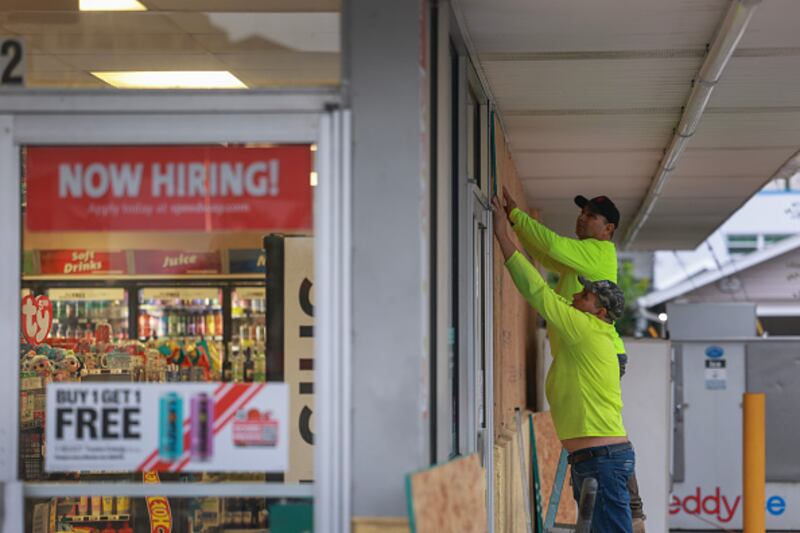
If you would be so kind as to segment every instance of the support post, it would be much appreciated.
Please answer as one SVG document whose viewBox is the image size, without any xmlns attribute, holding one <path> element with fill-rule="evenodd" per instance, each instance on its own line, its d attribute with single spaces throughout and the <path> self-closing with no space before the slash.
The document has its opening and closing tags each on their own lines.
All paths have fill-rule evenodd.
<svg viewBox="0 0 800 533">
<path fill-rule="evenodd" d="M 765 393 L 744 393 L 743 398 L 743 533 L 765 533 L 765 485 L 766 481 L 765 474 L 766 451 L 765 440 Z"/>
</svg>

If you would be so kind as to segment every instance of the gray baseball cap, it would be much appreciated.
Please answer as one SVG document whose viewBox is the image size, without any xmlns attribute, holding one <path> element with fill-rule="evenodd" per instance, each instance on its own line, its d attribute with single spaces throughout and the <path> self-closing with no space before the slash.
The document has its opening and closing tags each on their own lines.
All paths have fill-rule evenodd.
<svg viewBox="0 0 800 533">
<path fill-rule="evenodd" d="M 584 277 L 579 275 L 579 280 L 585 288 L 597 296 L 601 306 L 607 310 L 608 316 L 611 321 L 616 321 L 623 315 L 625 304 L 625 300 L 623 292 L 617 285 L 609 280 L 589 281 Z"/>
</svg>

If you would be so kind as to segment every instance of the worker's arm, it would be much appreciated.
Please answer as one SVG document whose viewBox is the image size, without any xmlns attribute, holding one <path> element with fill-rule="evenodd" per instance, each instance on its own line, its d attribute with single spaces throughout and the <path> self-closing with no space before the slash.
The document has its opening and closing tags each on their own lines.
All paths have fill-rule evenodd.
<svg viewBox="0 0 800 533">
<path fill-rule="evenodd" d="M 549 323 L 563 334 L 565 338 L 572 340 L 577 339 L 580 333 L 578 326 L 582 322 L 586 320 L 585 314 L 572 307 L 570 303 L 550 289 L 540 274 L 533 266 L 519 251 L 510 236 L 510 226 L 506 217 L 500 214 L 498 198 L 493 198 L 494 214 L 494 230 L 505 260 L 505 264 L 509 271 L 515 284 L 522 295 Z"/>
<path fill-rule="evenodd" d="M 587 239 L 583 240 L 567 238 L 557 234 L 517 208 L 511 211 L 509 217 L 514 226 L 515 232 L 528 250 L 535 249 L 539 255 L 545 255 L 553 262 L 561 266 L 562 270 L 566 267 L 580 273 L 591 275 L 598 270 L 598 263 L 604 255 L 600 242 L 594 239 Z"/>
<path fill-rule="evenodd" d="M 539 244 L 537 240 L 533 239 L 531 234 L 523 229 L 523 225 L 515 224 L 511 217 L 511 213 L 516 210 L 522 213 L 518 208 L 516 203 L 506 187 L 504 185 L 503 192 L 504 208 L 509 220 L 514 226 L 514 230 L 523 246 L 533 259 L 541 263 L 544 268 L 552 272 L 561 273 L 566 270 L 565 266 L 550 258 L 544 250 L 539 248 Z"/>
</svg>

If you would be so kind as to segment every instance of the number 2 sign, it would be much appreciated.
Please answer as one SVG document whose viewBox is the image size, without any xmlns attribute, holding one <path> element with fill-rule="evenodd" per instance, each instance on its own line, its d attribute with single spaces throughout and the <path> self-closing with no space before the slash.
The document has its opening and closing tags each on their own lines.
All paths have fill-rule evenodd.
<svg viewBox="0 0 800 533">
<path fill-rule="evenodd" d="M 20 38 L 0 37 L 0 88 L 13 87 L 20 87 L 24 85 L 24 48 L 23 43 Z"/>
</svg>

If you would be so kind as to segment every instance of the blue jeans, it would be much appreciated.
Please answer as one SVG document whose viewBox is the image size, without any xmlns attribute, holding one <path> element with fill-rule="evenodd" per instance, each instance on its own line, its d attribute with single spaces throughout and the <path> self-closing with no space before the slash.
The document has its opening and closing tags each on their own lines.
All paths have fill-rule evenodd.
<svg viewBox="0 0 800 533">
<path fill-rule="evenodd" d="M 592 519 L 591 533 L 632 533 L 632 522 L 628 481 L 635 469 L 635 454 L 633 449 L 612 445 L 610 454 L 596 457 L 572 464 L 571 471 L 571 479 L 575 501 L 580 502 L 580 489 L 584 479 L 592 477 L 597 480 L 598 488 Z M 580 449 L 576 454 L 589 450 L 597 450 L 605 447 Z"/>
</svg>

